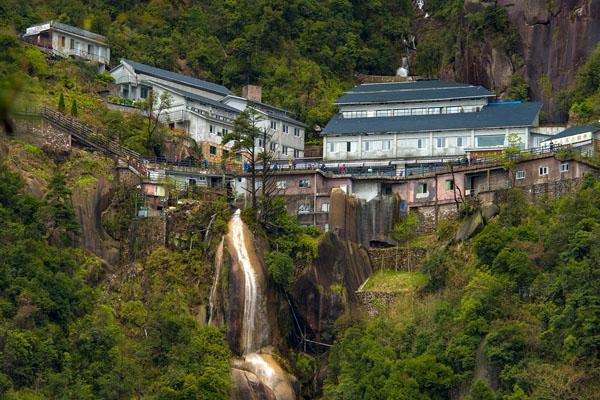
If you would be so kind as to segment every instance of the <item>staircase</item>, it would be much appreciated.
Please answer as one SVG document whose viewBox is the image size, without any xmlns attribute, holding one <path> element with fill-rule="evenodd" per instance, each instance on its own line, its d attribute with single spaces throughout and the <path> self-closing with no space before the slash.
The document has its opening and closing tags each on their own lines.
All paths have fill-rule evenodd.
<svg viewBox="0 0 600 400">
<path fill-rule="evenodd" d="M 58 128 L 63 130 L 69 133 L 74 141 L 84 146 L 95 149 L 111 157 L 115 157 L 125 162 L 139 174 L 147 177 L 147 171 L 143 164 L 147 163 L 140 154 L 128 148 L 123 146 L 116 141 L 109 139 L 108 131 L 102 132 L 58 111 L 49 108 L 45 106 L 40 106 L 18 111 L 18 114 L 36 116 L 43 118 Z"/>
</svg>

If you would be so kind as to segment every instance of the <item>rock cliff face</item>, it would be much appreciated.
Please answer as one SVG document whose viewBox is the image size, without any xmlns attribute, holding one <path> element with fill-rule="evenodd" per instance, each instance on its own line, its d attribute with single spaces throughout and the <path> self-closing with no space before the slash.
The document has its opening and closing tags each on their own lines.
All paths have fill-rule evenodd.
<svg viewBox="0 0 600 400">
<path fill-rule="evenodd" d="M 457 46 L 452 70 L 442 72 L 441 77 L 484 85 L 502 95 L 507 93 L 513 73 L 517 72 L 523 75 L 530 86 L 532 100 L 544 102 L 544 111 L 549 121 L 560 122 L 566 120 L 566 115 L 559 112 L 558 101 L 559 92 L 568 88 L 573 83 L 577 71 L 600 40 L 600 0 L 498 0 L 498 5 L 507 6 L 511 26 L 518 31 L 520 39 L 517 51 L 524 63 L 519 62 L 494 46 L 492 38 L 484 38 L 482 43 Z M 483 0 L 465 0 L 465 9 L 489 6 L 491 2 Z"/>
<path fill-rule="evenodd" d="M 318 341 L 326 341 L 328 332 L 337 318 L 344 313 L 353 310 L 348 306 L 357 302 L 355 292 L 373 271 L 368 255 L 365 249 L 357 243 L 343 239 L 336 233 L 327 233 L 319 246 L 318 257 L 309 269 L 304 272 L 297 280 L 292 293 L 293 300 L 300 315 L 307 327 L 307 332 Z"/>
<path fill-rule="evenodd" d="M 545 101 L 544 110 L 555 119 L 561 117 L 558 111 L 556 98 L 559 91 L 567 88 L 574 80 L 577 69 L 585 62 L 587 57 L 600 41 L 600 0 L 499 0 L 499 4 L 504 5 L 514 4 L 509 8 L 509 15 L 513 26 L 518 29 L 522 44 L 521 52 L 525 61 L 525 76 L 530 85 L 534 99 Z"/>
</svg>

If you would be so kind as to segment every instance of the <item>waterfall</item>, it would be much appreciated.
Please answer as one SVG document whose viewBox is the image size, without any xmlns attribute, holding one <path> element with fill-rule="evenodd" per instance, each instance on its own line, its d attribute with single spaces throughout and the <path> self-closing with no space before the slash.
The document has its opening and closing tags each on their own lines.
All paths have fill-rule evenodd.
<svg viewBox="0 0 600 400">
<path fill-rule="evenodd" d="M 230 225 L 232 240 L 237 257 L 238 262 L 244 274 L 244 299 L 243 322 L 243 340 L 242 344 L 243 354 L 247 354 L 257 350 L 255 336 L 257 330 L 256 317 L 256 313 L 258 306 L 257 275 L 251 261 L 244 233 L 244 225 L 240 215 L 240 210 L 238 209 L 232 218 Z"/>
<path fill-rule="evenodd" d="M 276 400 L 291 400 L 295 398 L 287 373 L 282 369 L 271 355 L 260 353 L 261 347 L 267 345 L 270 331 L 265 301 L 266 297 L 263 292 L 265 286 L 264 277 L 259 265 L 255 265 L 256 261 L 251 238 L 245 236 L 249 232 L 241 219 L 241 214 L 239 208 L 234 214 L 229 224 L 228 243 L 230 250 L 234 252 L 239 266 L 243 272 L 244 280 L 244 292 L 241 346 L 246 368 L 257 376 L 260 381 L 274 393 Z"/>
<path fill-rule="evenodd" d="M 224 239 L 222 239 L 219 244 L 216 251 L 215 258 L 215 275 L 209 298 L 209 317 L 208 324 L 209 326 L 213 324 L 215 311 L 214 310 L 217 293 L 217 288 L 219 283 L 221 268 L 222 270 L 223 257 Z"/>
</svg>

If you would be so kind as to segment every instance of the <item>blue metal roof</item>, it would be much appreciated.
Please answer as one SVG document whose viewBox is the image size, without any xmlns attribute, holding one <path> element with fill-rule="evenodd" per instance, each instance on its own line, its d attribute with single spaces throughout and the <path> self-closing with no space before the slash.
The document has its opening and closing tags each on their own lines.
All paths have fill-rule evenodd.
<svg viewBox="0 0 600 400">
<path fill-rule="evenodd" d="M 539 114 L 542 104 L 538 102 L 527 102 L 519 104 L 509 104 L 483 107 L 480 112 L 415 116 L 380 117 L 364 118 L 342 118 L 341 114 L 336 114 L 329 122 L 323 131 L 323 135 L 353 135 L 369 133 L 403 133 L 440 131 L 470 129 L 524 127 L 533 126 Z"/>
<path fill-rule="evenodd" d="M 600 124 L 591 124 L 589 125 L 583 125 L 571 127 L 564 130 L 553 136 L 549 137 L 546 141 L 550 141 L 550 140 L 573 136 L 574 135 L 590 132 L 595 132 L 600 130 Z"/>
<path fill-rule="evenodd" d="M 450 100 L 472 98 L 482 98 L 495 97 L 495 94 L 479 86 L 459 86 L 455 87 L 451 87 L 403 90 L 362 91 L 358 92 L 347 92 L 338 99 L 335 104 L 340 105 L 388 103 L 419 102 L 437 100 Z"/>
<path fill-rule="evenodd" d="M 130 65 L 137 72 L 174 82 L 179 83 L 225 96 L 233 93 L 224 86 L 185 75 L 176 73 L 147 65 L 126 59 L 121 60 Z"/>
<path fill-rule="evenodd" d="M 346 91 L 349 93 L 369 92 L 386 91 L 411 90 L 438 89 L 452 87 L 468 87 L 473 85 L 453 81 L 435 80 L 419 80 L 415 81 L 382 83 L 369 83 L 356 86 Z"/>
</svg>

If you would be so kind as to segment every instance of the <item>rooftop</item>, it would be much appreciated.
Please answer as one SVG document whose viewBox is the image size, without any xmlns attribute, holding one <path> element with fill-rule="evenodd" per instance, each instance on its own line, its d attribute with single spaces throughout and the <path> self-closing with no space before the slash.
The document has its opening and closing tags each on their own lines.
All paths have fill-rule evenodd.
<svg viewBox="0 0 600 400">
<path fill-rule="evenodd" d="M 354 135 L 370 133 L 400 133 L 440 131 L 470 129 L 520 127 L 533 126 L 539 114 L 542 104 L 538 102 L 528 102 L 516 104 L 489 105 L 483 107 L 480 112 L 476 112 L 415 116 L 356 118 L 342 118 L 338 113 L 331 119 L 323 131 L 323 135 Z"/>
<path fill-rule="evenodd" d="M 219 108 L 232 113 L 238 113 L 240 111 L 228 105 L 218 101 L 199 95 L 179 89 L 173 87 L 168 85 L 163 85 L 152 82 L 152 84 L 163 88 L 166 90 L 173 92 L 180 95 L 185 98 L 204 104 L 209 105 L 213 107 Z"/>
<path fill-rule="evenodd" d="M 600 131 L 600 124 L 591 124 L 589 125 L 584 125 L 576 126 L 568 128 L 557 134 L 548 138 L 546 141 L 556 139 L 558 139 L 584 133 Z"/>
<path fill-rule="evenodd" d="M 127 59 L 123 59 L 122 62 L 131 66 L 136 72 L 159 78 L 173 82 L 186 85 L 225 96 L 232 94 L 227 88 L 221 85 L 185 75 L 164 70 Z"/>
<path fill-rule="evenodd" d="M 228 98 L 233 99 L 238 99 L 246 102 L 254 108 L 259 111 L 261 111 L 266 114 L 275 119 L 278 119 L 296 125 L 303 127 L 307 127 L 305 124 L 293 118 L 294 114 L 287 110 L 274 106 L 264 103 L 256 101 L 233 95 L 228 96 Z M 226 99 L 221 100 L 225 101 Z"/>
<path fill-rule="evenodd" d="M 40 32 L 48 30 L 52 28 L 62 31 L 70 33 L 101 43 L 106 44 L 106 39 L 104 36 L 85 30 L 65 24 L 52 20 L 44 22 L 28 27 L 24 36 L 31 36 L 39 34 Z"/>
<path fill-rule="evenodd" d="M 397 103 L 408 102 L 418 102 L 436 100 L 445 100 L 495 97 L 495 94 L 482 87 L 456 82 L 436 80 L 421 80 L 423 81 L 365 84 L 359 85 L 349 90 L 337 100 L 335 104 L 340 105 L 367 104 Z"/>
</svg>

